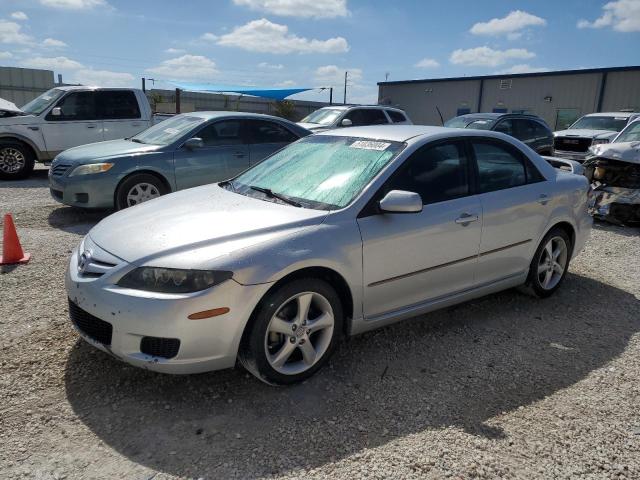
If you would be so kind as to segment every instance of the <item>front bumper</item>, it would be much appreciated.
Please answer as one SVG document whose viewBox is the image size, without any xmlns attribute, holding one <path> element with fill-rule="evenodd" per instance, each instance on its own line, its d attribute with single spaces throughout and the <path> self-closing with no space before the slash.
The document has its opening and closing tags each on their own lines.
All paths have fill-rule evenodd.
<svg viewBox="0 0 640 480">
<path fill-rule="evenodd" d="M 72 177 L 68 176 L 72 168 L 61 175 L 52 167 L 49 171 L 49 183 L 51 196 L 57 201 L 67 205 L 84 208 L 114 208 L 114 195 L 118 182 L 118 178 L 105 173 Z"/>
<path fill-rule="evenodd" d="M 82 338 L 95 347 L 135 366 L 164 373 L 179 374 L 196 373 L 234 367 L 242 334 L 255 306 L 271 285 L 267 284 L 243 286 L 231 279 L 204 291 L 188 294 L 162 294 L 122 288 L 115 285 L 118 279 L 134 267 L 124 262 L 100 277 L 84 276 L 78 272 L 78 248 L 72 254 L 66 275 L 66 290 L 75 316 L 80 308 L 83 321 L 91 321 L 92 317 L 110 325 L 110 338 L 103 333 L 97 336 L 95 329 L 80 328 L 77 321 L 71 322 Z M 143 353 L 142 342 L 145 337 L 179 340 L 179 348 L 176 355 L 170 358 Z M 201 320 L 191 320 L 187 318 L 189 314 L 227 306 L 230 310 L 227 314 Z"/>
<path fill-rule="evenodd" d="M 589 212 L 596 218 L 614 223 L 620 223 L 624 224 L 631 223 L 635 224 L 640 223 L 640 189 L 631 189 L 619 187 L 605 186 L 597 186 L 594 189 L 592 198 L 589 205 Z"/>
<path fill-rule="evenodd" d="M 586 160 L 590 153 L 588 151 L 582 152 L 565 151 L 556 149 L 555 148 L 553 156 L 556 157 L 563 158 L 576 161 L 582 163 Z"/>
</svg>

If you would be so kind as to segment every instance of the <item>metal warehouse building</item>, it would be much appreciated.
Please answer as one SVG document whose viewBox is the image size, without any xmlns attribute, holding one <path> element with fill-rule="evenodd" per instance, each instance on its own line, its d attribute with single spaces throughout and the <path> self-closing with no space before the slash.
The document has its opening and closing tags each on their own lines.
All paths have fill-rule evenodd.
<svg viewBox="0 0 640 480">
<path fill-rule="evenodd" d="M 396 106 L 405 110 L 415 124 L 441 125 L 440 111 L 444 121 L 456 116 L 468 113 L 493 112 L 533 113 L 543 118 L 553 130 L 563 129 L 579 117 L 587 113 L 623 110 L 640 111 L 640 66 L 621 67 L 533 73 L 382 82 L 378 83 L 379 91 L 379 103 Z"/>
</svg>

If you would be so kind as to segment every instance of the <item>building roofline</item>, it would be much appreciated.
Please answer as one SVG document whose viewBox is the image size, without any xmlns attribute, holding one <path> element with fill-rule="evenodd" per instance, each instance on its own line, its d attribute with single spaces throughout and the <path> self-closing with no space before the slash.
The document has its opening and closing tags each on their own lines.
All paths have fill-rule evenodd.
<svg viewBox="0 0 640 480">
<path fill-rule="evenodd" d="M 556 76 L 582 74 L 605 73 L 613 72 L 636 71 L 640 71 L 640 66 L 626 66 L 624 67 L 613 67 L 597 68 L 555 71 L 512 74 L 499 74 L 479 76 L 457 77 L 435 78 L 392 81 L 378 82 L 377 86 L 397 85 L 417 83 L 428 83 L 448 81 L 467 81 L 497 79 L 520 78 Z"/>
</svg>

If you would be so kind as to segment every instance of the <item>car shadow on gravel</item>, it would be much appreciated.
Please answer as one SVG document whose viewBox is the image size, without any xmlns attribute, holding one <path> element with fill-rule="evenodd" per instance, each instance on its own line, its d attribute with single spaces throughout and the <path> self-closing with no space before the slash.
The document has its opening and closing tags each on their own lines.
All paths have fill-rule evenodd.
<svg viewBox="0 0 640 480">
<path fill-rule="evenodd" d="M 110 210 L 95 210 L 83 209 L 72 207 L 59 207 L 50 212 L 47 219 L 50 226 L 67 232 L 84 235 L 98 222 L 113 212 Z"/>
<path fill-rule="evenodd" d="M 640 236 L 640 226 L 630 225 L 617 225 L 602 221 L 596 219 L 593 224 L 593 228 L 599 230 L 610 232 L 627 237 L 633 237 Z"/>
<path fill-rule="evenodd" d="M 35 168 L 28 178 L 19 180 L 0 180 L 0 188 L 35 188 L 48 187 L 48 168 Z"/>
<path fill-rule="evenodd" d="M 575 384 L 622 353 L 632 335 L 640 330 L 639 302 L 632 294 L 586 277 L 570 274 L 562 288 L 550 299 L 540 301 L 511 290 L 411 320 L 345 341 L 336 352 L 330 365 L 304 384 L 286 388 L 268 387 L 239 369 L 188 376 L 167 376 L 129 367 L 79 341 L 69 354 L 65 377 L 67 398 L 80 420 L 108 445 L 131 460 L 155 470 L 181 476 L 221 478 L 268 475 L 303 468 L 313 468 L 418 432 L 452 427 L 499 442 L 509 441 L 493 417 L 529 405 Z"/>
</svg>

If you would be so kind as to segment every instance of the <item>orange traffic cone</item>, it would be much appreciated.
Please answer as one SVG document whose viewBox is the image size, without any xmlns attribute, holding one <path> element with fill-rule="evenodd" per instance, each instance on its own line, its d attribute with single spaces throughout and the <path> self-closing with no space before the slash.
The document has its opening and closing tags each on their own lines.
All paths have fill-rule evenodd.
<svg viewBox="0 0 640 480">
<path fill-rule="evenodd" d="M 11 214 L 5 214 L 4 219 L 3 246 L 2 256 L 0 258 L 0 265 L 16 264 L 21 263 L 27 263 L 30 258 L 30 254 L 23 252 Z"/>
</svg>

